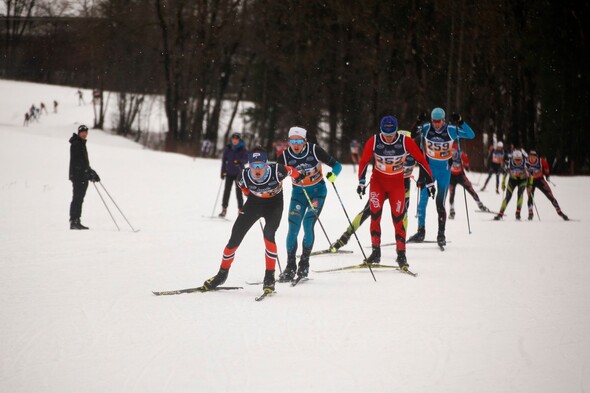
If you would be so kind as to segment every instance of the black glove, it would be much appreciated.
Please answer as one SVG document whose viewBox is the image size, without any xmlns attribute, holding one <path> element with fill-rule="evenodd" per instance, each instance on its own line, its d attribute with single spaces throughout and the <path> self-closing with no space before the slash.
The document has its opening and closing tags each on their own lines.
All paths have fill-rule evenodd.
<svg viewBox="0 0 590 393">
<path fill-rule="evenodd" d="M 459 126 L 463 124 L 463 121 L 461 115 L 455 112 L 453 112 L 450 117 L 451 122 Z"/>
<path fill-rule="evenodd" d="M 427 118 L 427 115 L 424 111 L 417 116 L 417 122 L 420 124 L 425 122 Z"/>
<path fill-rule="evenodd" d="M 366 190 L 366 186 L 364 182 L 364 181 L 360 182 L 359 181 L 359 185 L 357 187 L 357 193 L 362 200 L 362 196 L 365 194 Z"/>
<path fill-rule="evenodd" d="M 222 180 L 225 179 L 226 175 L 227 174 L 222 172 L 220 177 Z"/>
<path fill-rule="evenodd" d="M 293 182 L 298 185 L 303 183 L 303 181 L 307 175 L 307 173 L 305 169 L 298 170 L 299 173 L 299 177 L 295 179 L 296 178 L 293 178 Z"/>
<path fill-rule="evenodd" d="M 89 174 L 89 180 L 93 182 L 100 182 L 100 178 L 96 172 L 92 169 L 90 169 Z"/>
<path fill-rule="evenodd" d="M 419 189 L 422 189 L 426 184 L 431 183 L 430 179 L 427 172 L 420 166 L 418 179 L 416 184 Z"/>
<path fill-rule="evenodd" d="M 430 183 L 426 185 L 428 192 L 429 197 L 433 198 L 433 199 L 435 198 L 436 190 L 434 184 L 435 183 Z"/>
</svg>

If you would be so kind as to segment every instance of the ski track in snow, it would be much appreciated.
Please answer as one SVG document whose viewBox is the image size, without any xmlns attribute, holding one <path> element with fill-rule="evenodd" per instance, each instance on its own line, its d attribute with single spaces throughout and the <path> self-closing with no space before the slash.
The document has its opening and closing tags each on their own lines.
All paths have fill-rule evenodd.
<svg viewBox="0 0 590 393">
<path fill-rule="evenodd" d="M 243 290 L 156 297 L 150 291 L 195 287 L 216 273 L 237 212 L 233 191 L 226 221 L 206 218 L 221 209 L 213 205 L 220 183 L 218 161 L 150 151 L 126 139 L 101 131 L 90 129 L 88 147 L 91 165 L 138 233 L 133 233 L 114 206 L 108 205 L 121 229 L 117 230 L 92 184 L 87 191 L 82 220 L 91 231 L 69 231 L 67 222 L 72 187 L 68 180 L 69 138 L 80 123 L 92 124 L 92 106 L 77 106 L 76 88 L 0 80 L 0 110 L 0 315 L 4 318 L 0 330 L 0 392 L 245 392 L 266 391 L 297 392 L 389 392 L 510 393 L 587 391 L 590 387 L 588 356 L 590 352 L 590 289 L 587 284 L 590 268 L 586 261 L 590 216 L 584 196 L 590 191 L 590 178 L 552 176 L 553 191 L 565 213 L 579 221 L 564 223 L 544 196 L 535 198 L 542 220 L 526 221 L 526 201 L 521 222 L 514 221 L 515 199 L 510 202 L 503 222 L 492 222 L 490 214 L 470 214 L 472 235 L 468 234 L 462 190 L 456 195 L 456 219 L 447 221 L 447 238 L 452 241 L 441 254 L 436 244 L 408 245 L 408 259 L 417 279 L 388 269 L 375 269 L 376 284 L 368 270 L 310 273 L 313 280 L 296 286 L 277 284 L 277 293 L 261 302 L 253 301 L 263 290 L 244 282 L 261 280 L 264 274 L 264 251 L 260 227 L 254 225 L 239 248 L 226 285 L 243 286 Z M 334 191 L 330 187 L 321 219 L 331 239 L 337 239 L 348 224 Z M 352 166 L 345 166 L 336 184 L 351 219 L 367 202 L 358 198 Z M 316 256 L 311 259 L 312 271 L 359 264 L 363 258 L 354 237 L 346 247 L 354 254 Z M 40 122 L 22 128 L 22 117 L 31 104 L 48 103 L 59 100 L 59 114 L 42 115 Z M 286 209 L 276 237 L 283 269 L 286 263 L 285 242 L 288 226 Z M 491 189 L 478 194 L 487 207 L 498 211 L 502 198 Z M 382 221 L 382 243 L 394 242 L 387 204 Z M 435 237 L 437 219 L 433 200 L 427 212 L 427 239 Z M 412 189 L 408 235 L 416 232 L 416 197 Z M 317 226 L 314 250 L 329 247 L 322 230 Z M 395 248 L 383 247 L 383 264 L 395 264 Z M 363 248 L 370 245 L 367 221 L 358 233 Z M 285 209 L 289 201 L 291 186 L 285 181 Z M 477 207 L 468 196 L 470 213 Z M 481 175 L 469 173 L 472 181 Z"/>
</svg>

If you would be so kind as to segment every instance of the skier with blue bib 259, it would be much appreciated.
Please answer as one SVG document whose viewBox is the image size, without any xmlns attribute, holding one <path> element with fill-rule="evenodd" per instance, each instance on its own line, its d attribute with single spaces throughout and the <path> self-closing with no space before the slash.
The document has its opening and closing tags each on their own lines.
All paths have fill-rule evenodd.
<svg viewBox="0 0 590 393">
<path fill-rule="evenodd" d="M 450 118 L 451 124 L 445 121 L 446 114 L 442 108 L 438 107 L 431 110 L 431 121 L 422 125 L 418 131 L 421 136 L 421 146 L 424 152 L 436 183 L 436 202 L 438 217 L 438 229 L 437 242 L 441 249 L 446 245 L 445 229 L 446 221 L 446 211 L 445 206 L 446 196 L 449 188 L 451 173 L 449 162 L 452 156 L 452 147 L 455 140 L 462 139 L 473 139 L 475 135 L 470 126 L 464 122 L 459 114 L 453 113 Z M 424 242 L 425 234 L 426 210 L 428 202 L 428 191 L 424 186 L 421 191 L 418 207 L 418 229 L 416 234 L 409 238 L 407 242 Z"/>
</svg>

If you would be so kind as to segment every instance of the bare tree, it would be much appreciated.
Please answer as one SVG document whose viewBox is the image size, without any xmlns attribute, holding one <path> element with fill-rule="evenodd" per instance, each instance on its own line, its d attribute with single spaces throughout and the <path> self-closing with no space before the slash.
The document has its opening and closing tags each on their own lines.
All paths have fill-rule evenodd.
<svg viewBox="0 0 590 393">
<path fill-rule="evenodd" d="M 4 23 L 3 36 L 5 54 L 2 58 L 4 59 L 4 64 L 2 68 L 3 76 L 11 76 L 12 74 L 14 59 L 14 52 L 30 22 L 36 2 L 35 0 L 2 0 L 3 8 L 3 12 L 0 16 Z"/>
</svg>

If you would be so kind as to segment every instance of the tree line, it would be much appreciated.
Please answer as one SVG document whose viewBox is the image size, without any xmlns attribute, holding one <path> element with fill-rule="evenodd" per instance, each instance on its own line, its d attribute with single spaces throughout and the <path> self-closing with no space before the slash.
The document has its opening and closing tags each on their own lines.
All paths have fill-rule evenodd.
<svg viewBox="0 0 590 393">
<path fill-rule="evenodd" d="M 230 132 L 232 124 L 220 124 L 221 104 L 223 100 L 235 103 L 232 118 L 236 116 L 238 102 L 249 101 L 255 104 L 246 114 L 250 143 L 271 147 L 274 141 L 283 138 L 290 125 L 307 127 L 310 137 L 330 146 L 330 151 L 344 162 L 348 160 L 348 146 L 352 139 L 363 141 L 378 129 L 379 118 L 386 114 L 397 115 L 403 128 L 410 129 L 419 114 L 440 105 L 450 112 L 459 112 L 477 132 L 477 138 L 461 145 L 471 155 L 473 169 L 482 169 L 488 146 L 497 140 L 520 147 L 536 149 L 560 165 L 560 170 L 568 174 L 589 172 L 590 139 L 587 135 L 589 92 L 588 27 L 589 3 L 576 1 L 474 0 L 361 1 L 319 0 L 98 0 L 66 13 L 62 2 L 37 3 L 33 0 L 5 0 L 1 9 L 3 53 L 0 66 L 1 77 L 71 85 L 118 92 L 120 110 L 122 133 L 132 132 L 130 118 L 148 93 L 164 95 L 167 121 L 166 149 L 197 155 L 203 139 L 213 140 Z M 62 3 L 61 14 L 54 6 Z"/>
</svg>

